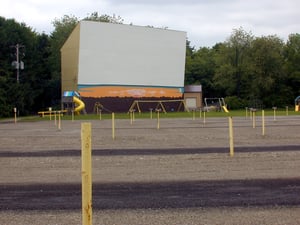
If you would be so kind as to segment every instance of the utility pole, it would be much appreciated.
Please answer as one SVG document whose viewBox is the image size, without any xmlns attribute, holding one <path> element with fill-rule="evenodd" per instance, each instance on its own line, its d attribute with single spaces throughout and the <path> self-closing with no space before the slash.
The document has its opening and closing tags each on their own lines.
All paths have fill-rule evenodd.
<svg viewBox="0 0 300 225">
<path fill-rule="evenodd" d="M 14 61 L 13 60 L 12 65 L 17 71 L 17 75 L 16 80 L 17 78 L 17 83 L 19 83 L 20 69 L 23 70 L 24 68 L 24 62 L 20 60 L 20 48 L 24 48 L 25 46 L 23 45 L 17 44 L 10 47 L 15 48 L 16 52 L 15 54 L 16 56 L 16 61 Z"/>
</svg>

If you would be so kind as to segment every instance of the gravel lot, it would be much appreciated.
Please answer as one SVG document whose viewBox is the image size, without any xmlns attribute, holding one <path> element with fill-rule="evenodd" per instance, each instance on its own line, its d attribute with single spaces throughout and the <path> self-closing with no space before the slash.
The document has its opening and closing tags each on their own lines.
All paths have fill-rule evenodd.
<svg viewBox="0 0 300 225">
<path fill-rule="evenodd" d="M 93 172 L 93 224 L 117 225 L 156 224 L 278 224 L 300 224 L 300 140 L 299 136 L 300 116 L 283 116 L 275 119 L 267 116 L 265 134 L 262 136 L 261 118 L 257 117 L 255 128 L 250 118 L 233 117 L 235 153 L 233 157 L 229 156 L 228 118 L 206 118 L 205 124 L 203 118 L 169 119 L 160 119 L 160 130 L 155 119 L 136 119 L 132 124 L 126 119 L 116 121 L 115 139 L 112 140 L 111 120 L 79 121 L 62 121 L 60 131 L 53 120 L 38 122 L 19 122 L 15 124 L 11 121 L 0 121 L 0 225 L 50 225 L 57 224 L 62 225 L 81 224 L 81 148 L 80 129 L 82 122 L 92 122 Z"/>
</svg>

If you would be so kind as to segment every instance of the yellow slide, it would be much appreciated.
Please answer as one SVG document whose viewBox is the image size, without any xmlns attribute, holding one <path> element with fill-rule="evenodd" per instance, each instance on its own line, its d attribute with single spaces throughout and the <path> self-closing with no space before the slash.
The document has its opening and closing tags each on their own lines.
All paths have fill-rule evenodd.
<svg viewBox="0 0 300 225">
<path fill-rule="evenodd" d="M 73 95 L 73 100 L 77 106 L 76 107 L 74 110 L 74 112 L 79 113 L 81 112 L 79 111 L 82 111 L 85 107 L 85 105 L 83 101 L 78 98 L 74 96 Z"/>
<path fill-rule="evenodd" d="M 224 112 L 229 113 L 229 111 L 226 106 L 222 106 L 222 107 L 224 111 Z"/>
</svg>

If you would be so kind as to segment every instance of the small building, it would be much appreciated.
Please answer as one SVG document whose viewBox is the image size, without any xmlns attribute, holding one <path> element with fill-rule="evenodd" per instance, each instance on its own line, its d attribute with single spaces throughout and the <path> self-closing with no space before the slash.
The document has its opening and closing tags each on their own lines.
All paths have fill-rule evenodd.
<svg viewBox="0 0 300 225">
<path fill-rule="evenodd" d="M 202 86 L 200 85 L 186 85 L 184 88 L 184 97 L 185 103 L 187 108 L 191 110 L 196 109 L 200 109 L 202 106 Z"/>
</svg>

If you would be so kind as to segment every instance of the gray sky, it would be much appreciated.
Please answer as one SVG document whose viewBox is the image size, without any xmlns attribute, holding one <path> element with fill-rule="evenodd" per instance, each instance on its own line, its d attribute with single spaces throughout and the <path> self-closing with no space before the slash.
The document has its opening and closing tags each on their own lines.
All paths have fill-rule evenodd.
<svg viewBox="0 0 300 225">
<path fill-rule="evenodd" d="M 197 48 L 202 47 L 210 47 L 219 42 L 224 42 L 229 37 L 233 30 L 240 27 L 256 36 L 269 35 L 277 35 L 285 41 L 290 33 L 300 33 L 300 15 L 299 11 L 300 5 L 300 0 L 286 0 L 282 1 L 276 0 L 182 0 L 12 0 L 1 0 L 0 5 L 0 16 L 7 18 L 15 18 L 17 22 L 24 22 L 38 32 L 43 32 L 50 34 L 53 30 L 52 21 L 56 18 L 61 18 L 65 15 L 73 15 L 82 19 L 91 13 L 96 11 L 100 14 L 104 14 L 120 16 L 124 19 L 124 23 L 145 26 L 149 25 L 157 27 L 168 27 L 168 29 L 186 31 L 191 45 Z"/>
</svg>

